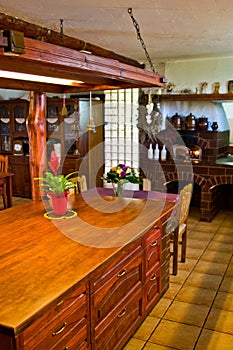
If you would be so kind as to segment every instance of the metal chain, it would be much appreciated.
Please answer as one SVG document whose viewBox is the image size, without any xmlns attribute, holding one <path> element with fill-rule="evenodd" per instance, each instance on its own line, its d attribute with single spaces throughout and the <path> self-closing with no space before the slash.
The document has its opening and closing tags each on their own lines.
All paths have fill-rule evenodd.
<svg viewBox="0 0 233 350">
<path fill-rule="evenodd" d="M 131 18 L 137 32 L 137 39 L 140 40 L 141 45 L 145 52 L 146 57 L 150 65 L 153 72 L 154 73 L 155 73 L 155 69 L 152 62 L 148 52 L 146 48 L 146 46 L 141 36 L 140 32 L 140 28 L 138 23 L 135 19 L 132 13 L 132 8 L 128 8 L 128 12 Z"/>
<path fill-rule="evenodd" d="M 60 41 L 63 42 L 63 19 L 60 19 Z"/>
</svg>

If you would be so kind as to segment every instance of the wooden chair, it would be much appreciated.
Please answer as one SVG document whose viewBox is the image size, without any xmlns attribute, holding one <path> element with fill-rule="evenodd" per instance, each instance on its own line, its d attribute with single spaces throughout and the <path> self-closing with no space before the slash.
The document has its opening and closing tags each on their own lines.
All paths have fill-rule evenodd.
<svg viewBox="0 0 233 350">
<path fill-rule="evenodd" d="M 192 193 L 192 184 L 190 183 L 183 188 L 180 192 L 177 207 L 168 224 L 166 230 L 170 234 L 170 238 L 172 247 L 171 255 L 173 258 L 172 271 L 173 275 L 177 275 L 178 267 L 178 245 L 181 240 L 181 262 L 185 262 L 186 258 L 187 233 L 187 221 L 189 213 L 191 199 Z"/>
<path fill-rule="evenodd" d="M 86 176 L 84 175 L 80 176 L 79 176 L 71 178 L 70 179 L 71 182 L 76 184 L 78 186 L 74 188 L 75 193 L 77 192 L 81 192 L 79 193 L 86 191 L 87 191 L 87 185 Z"/>
<path fill-rule="evenodd" d="M 6 156 L 0 155 L 0 172 L 7 172 L 8 170 L 8 156 Z M 7 207 L 7 197 L 6 188 L 6 184 L 0 184 L 0 195 L 2 196 L 3 200 L 4 209 L 8 208 Z"/>
</svg>

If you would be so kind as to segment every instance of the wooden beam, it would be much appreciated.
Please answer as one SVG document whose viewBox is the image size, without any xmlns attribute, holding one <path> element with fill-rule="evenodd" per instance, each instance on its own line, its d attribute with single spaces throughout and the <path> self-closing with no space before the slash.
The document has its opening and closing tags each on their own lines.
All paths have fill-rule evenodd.
<svg viewBox="0 0 233 350">
<path fill-rule="evenodd" d="M 7 15 L 3 13 L 0 13 L 0 28 L 5 29 L 9 29 L 18 31 L 23 32 L 25 37 L 31 38 L 48 42 L 57 45 L 70 48 L 78 51 L 82 50 L 86 50 L 97 56 L 102 57 L 114 59 L 118 60 L 120 62 L 144 69 L 144 65 L 137 62 L 137 61 L 118 54 L 109 50 L 103 48 L 76 38 L 71 37 L 64 34 L 63 33 L 61 41 L 61 34 L 48 28 L 33 24 L 11 16 Z"/>
<path fill-rule="evenodd" d="M 32 39 L 25 38 L 25 53 L 20 55 L 11 56 L 2 54 L 0 56 L 0 65 L 1 69 L 33 74 L 57 77 L 75 80 L 81 80 L 90 85 L 90 89 L 95 86 L 100 85 L 104 85 L 115 86 L 121 89 L 121 85 L 127 84 L 131 87 L 144 87 L 163 86 L 160 75 L 135 67 L 122 63 L 116 60 L 86 54 L 67 48 Z M 82 84 L 76 88 L 82 88 Z"/>
</svg>

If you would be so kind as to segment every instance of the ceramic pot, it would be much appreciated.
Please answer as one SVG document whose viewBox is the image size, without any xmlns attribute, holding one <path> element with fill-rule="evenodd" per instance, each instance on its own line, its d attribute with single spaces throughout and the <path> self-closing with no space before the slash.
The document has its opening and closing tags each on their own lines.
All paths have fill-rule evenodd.
<svg viewBox="0 0 233 350">
<path fill-rule="evenodd" d="M 218 123 L 217 122 L 213 122 L 211 125 L 212 130 L 215 131 L 218 129 Z"/>
<path fill-rule="evenodd" d="M 198 126 L 200 130 L 207 130 L 208 128 L 208 118 L 206 117 L 200 117 L 198 121 Z"/>
<path fill-rule="evenodd" d="M 196 120 L 195 116 L 191 113 L 186 117 L 186 128 L 189 130 L 195 130 L 196 128 Z"/>
<path fill-rule="evenodd" d="M 51 196 L 53 211 L 55 215 L 60 216 L 65 215 L 67 211 L 67 195 L 66 197 L 65 194 L 63 196 L 57 197 L 53 195 Z"/>
<path fill-rule="evenodd" d="M 172 116 L 172 124 L 175 129 L 180 130 L 181 130 L 182 126 L 182 122 L 181 118 L 178 114 L 177 112 L 176 114 Z"/>
</svg>

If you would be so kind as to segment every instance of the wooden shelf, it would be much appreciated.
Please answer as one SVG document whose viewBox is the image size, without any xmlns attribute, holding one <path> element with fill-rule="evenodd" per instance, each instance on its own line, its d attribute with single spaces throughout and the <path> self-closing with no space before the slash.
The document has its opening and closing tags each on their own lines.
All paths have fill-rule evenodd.
<svg viewBox="0 0 233 350">
<path fill-rule="evenodd" d="M 170 94 L 158 95 L 160 102 L 165 101 L 191 101 L 189 100 L 198 101 L 213 101 L 220 102 L 229 101 L 233 101 L 233 94 L 226 93 L 220 94 L 209 94 L 205 93 L 207 94 Z"/>
</svg>

